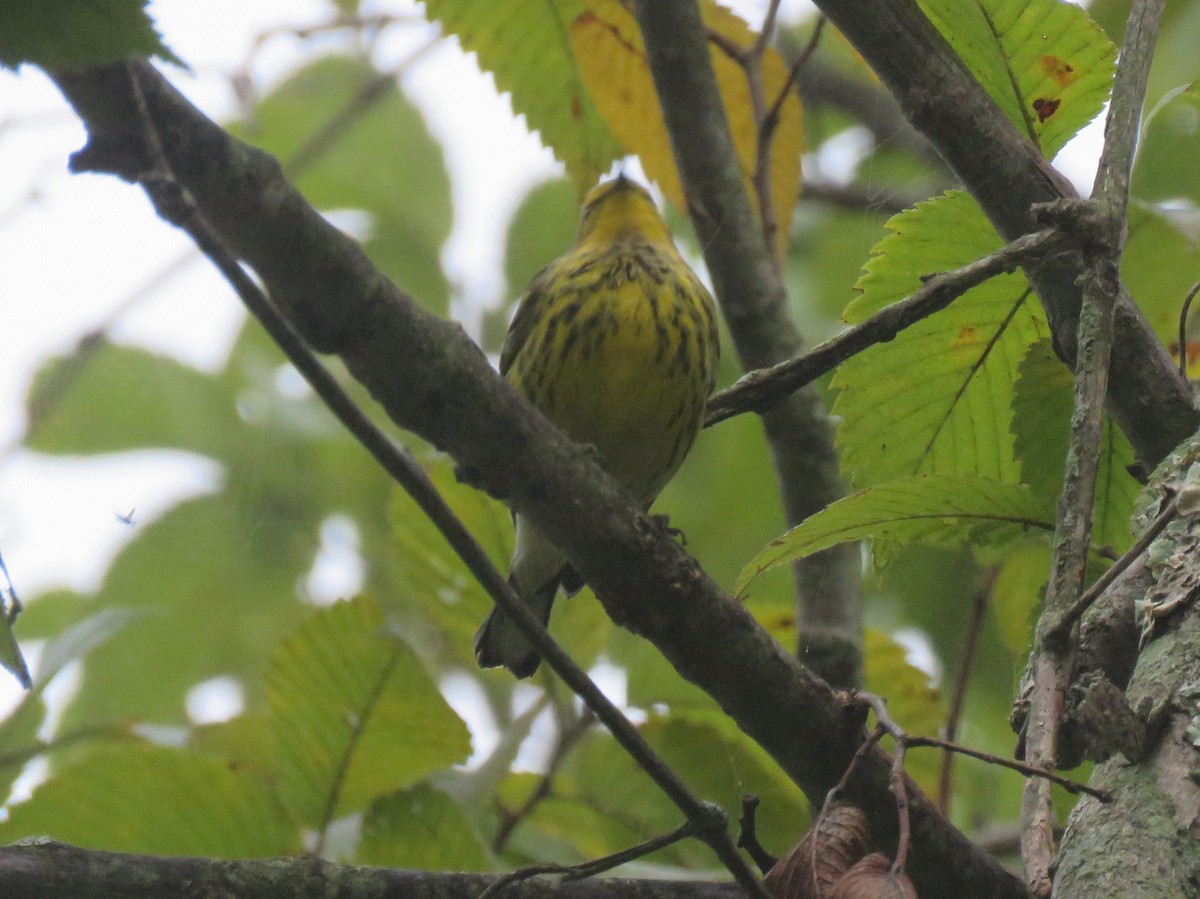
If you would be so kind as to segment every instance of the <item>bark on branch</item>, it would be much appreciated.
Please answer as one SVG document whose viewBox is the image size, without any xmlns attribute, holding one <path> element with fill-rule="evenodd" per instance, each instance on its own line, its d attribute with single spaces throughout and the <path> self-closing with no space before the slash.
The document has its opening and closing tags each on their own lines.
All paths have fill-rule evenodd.
<svg viewBox="0 0 1200 899">
<path fill-rule="evenodd" d="M 496 879 L 496 875 L 402 870 L 343 865 L 311 859 L 233 860 L 186 857 L 161 857 L 89 850 L 58 843 L 37 843 L 0 848 L 0 895 L 25 899 L 58 899 L 87 896 L 91 899 L 176 899 L 183 896 L 235 896 L 239 899 L 295 899 L 377 899 L 392 896 L 408 899 L 475 899 Z M 557 878 L 540 877 L 506 886 L 504 899 L 541 899 L 552 896 L 568 899 L 737 899 L 744 895 L 736 884 L 654 880 L 597 879 L 560 883 Z"/>
</svg>

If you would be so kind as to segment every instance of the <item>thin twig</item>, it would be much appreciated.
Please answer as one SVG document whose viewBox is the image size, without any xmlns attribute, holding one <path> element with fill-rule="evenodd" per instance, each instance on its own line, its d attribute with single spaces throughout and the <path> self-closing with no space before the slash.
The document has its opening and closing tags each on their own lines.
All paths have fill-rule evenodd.
<svg viewBox="0 0 1200 899">
<path fill-rule="evenodd" d="M 160 216 L 188 233 L 225 278 L 325 404 L 411 497 L 438 529 L 477 580 L 531 642 L 548 665 L 591 708 L 620 744 L 685 815 L 694 835 L 710 846 L 747 894 L 766 899 L 762 886 L 732 843 L 723 809 L 698 799 L 668 765 L 652 749 L 637 729 L 546 631 L 441 496 L 427 474 L 409 453 L 398 446 L 366 416 L 306 345 L 301 337 L 236 261 L 173 179 L 165 176 L 170 172 L 135 74 L 131 68 L 130 77 L 152 148 L 156 148 L 156 171 L 142 174 L 142 184 Z"/>
<path fill-rule="evenodd" d="M 987 573 L 982 584 L 974 592 L 972 615 L 966 632 L 966 641 L 950 701 L 949 709 L 944 727 L 945 739 L 952 742 L 956 739 L 979 638 L 982 630 L 992 591 L 999 570 L 998 566 L 993 566 Z M 939 810 L 948 816 L 953 792 L 953 765 L 954 753 L 948 749 L 943 756 L 937 797 Z"/>
<path fill-rule="evenodd" d="M 898 832 L 897 847 L 893 865 L 893 871 L 902 873 L 911 842 L 911 830 L 904 765 L 908 738 L 906 733 L 891 717 L 887 710 L 886 703 L 881 697 L 861 690 L 855 695 L 856 700 L 866 704 L 874 711 L 877 722 L 876 732 L 885 731 L 894 738 L 894 746 L 890 788 L 896 801 L 898 820 Z"/>
<path fill-rule="evenodd" d="M 970 289 L 999 274 L 1013 271 L 1021 264 L 1050 255 L 1066 245 L 1068 241 L 1053 228 L 1020 237 L 993 253 L 954 271 L 930 277 L 921 288 L 909 297 L 887 307 L 858 325 L 827 341 L 806 354 L 770 367 L 749 372 L 730 387 L 715 394 L 708 402 L 705 423 L 707 427 L 739 414 L 764 411 L 783 398 L 835 368 L 845 360 L 871 346 L 892 339 L 906 328 L 949 306 L 954 300 Z"/>
<path fill-rule="evenodd" d="M 1178 495 L 1171 498 L 1135 543 L 1102 574 L 1079 598 L 1073 605 L 1062 613 L 1060 617 L 1051 624 L 1047 632 L 1047 640 L 1052 643 L 1066 640 L 1072 627 L 1108 587 L 1144 553 L 1178 513 Z"/>
<path fill-rule="evenodd" d="M 672 831 L 616 853 L 576 865 L 543 864 L 530 866 L 510 872 L 498 878 L 479 894 L 477 899 L 490 899 L 512 884 L 537 876 L 552 874 L 562 875 L 563 880 L 578 880 L 594 876 L 664 848 L 682 840 L 697 835 L 692 823 L 688 822 Z"/>
<path fill-rule="evenodd" d="M 928 199 L 932 194 L 928 191 L 901 191 L 891 187 L 868 185 L 858 183 L 842 184 L 826 180 L 806 180 L 802 183 L 801 202 L 822 201 L 841 208 L 880 215 L 894 215 Z"/>
<path fill-rule="evenodd" d="M 1182 378 L 1188 380 L 1188 362 L 1186 326 L 1191 304 L 1200 289 L 1200 281 L 1194 284 L 1186 295 L 1180 312 L 1178 330 L 1179 352 L 1179 371 Z"/>
<path fill-rule="evenodd" d="M 908 818 L 907 783 L 904 771 L 904 760 L 908 748 L 933 747 L 964 755 L 1014 770 L 1043 782 L 1056 784 L 1074 794 L 1085 793 L 1103 802 L 1112 802 L 1112 796 L 1106 792 L 1061 776 L 1046 768 L 1041 768 L 970 748 L 943 738 L 910 735 L 891 717 L 883 698 L 864 691 L 854 693 L 853 701 L 868 707 L 874 712 L 877 723 L 875 730 L 863 743 L 838 785 L 826 798 L 827 805 L 835 795 L 844 791 L 857 761 L 886 734 L 893 738 L 894 746 L 891 780 L 891 788 L 896 800 L 899 822 L 897 847 L 893 871 L 903 870 L 911 838 L 911 832 Z"/>
<path fill-rule="evenodd" d="M 777 859 L 763 847 L 757 837 L 756 822 L 756 812 L 760 801 L 759 797 L 751 794 L 743 794 L 741 801 L 741 815 L 739 821 L 739 834 L 737 842 L 738 847 L 746 850 L 764 875 L 774 867 Z"/>
<path fill-rule="evenodd" d="M 399 24 L 425 24 L 426 20 L 418 14 L 371 14 L 365 15 L 337 13 L 323 21 L 301 26 L 286 24 L 262 29 L 254 38 L 241 64 L 229 77 L 236 90 L 239 85 L 249 86 L 252 82 L 251 71 L 258 56 L 269 42 L 278 37 L 290 37 L 300 41 L 307 41 L 334 31 L 350 31 L 360 34 L 368 34 L 373 37 L 365 43 L 372 44 L 388 26 Z"/>
<path fill-rule="evenodd" d="M 1113 797 L 1109 792 L 1089 786 L 1085 783 L 1064 777 L 1051 770 L 1038 768 L 1020 761 L 974 749 L 942 738 L 927 736 L 907 736 L 906 740 L 910 748 L 929 747 L 938 748 L 1016 771 L 1030 777 L 1043 779 L 1060 787 L 1072 794 L 1086 794 L 1104 803 L 1112 802 Z"/>
<path fill-rule="evenodd" d="M 1090 204 L 1073 204 L 1080 227 L 1089 229 L 1082 242 L 1085 256 L 1082 305 L 1078 329 L 1075 403 L 1050 578 L 1031 663 L 1033 686 L 1026 726 L 1026 762 L 1046 770 L 1056 764 L 1059 726 L 1073 664 L 1073 652 L 1059 640 L 1050 640 L 1052 625 L 1063 612 L 1074 605 L 1082 591 L 1091 528 L 1101 440 L 1101 420 L 1107 389 L 1114 314 L 1120 295 L 1119 268 L 1128 199 L 1129 174 L 1148 74 L 1165 0 L 1136 0 L 1130 13 L 1105 130 L 1105 142 Z M 1043 778 L 1026 780 L 1021 811 L 1023 828 L 1022 849 L 1026 882 L 1035 896 L 1049 896 L 1052 888 L 1051 873 L 1055 848 L 1050 784 Z"/>
<path fill-rule="evenodd" d="M 822 36 L 827 19 L 823 13 L 818 15 L 811 35 L 806 45 L 790 68 L 784 83 L 770 107 L 762 124 L 761 140 L 769 139 L 778 125 L 780 110 L 794 86 L 801 72 L 816 51 Z"/>
<path fill-rule="evenodd" d="M 518 825 L 530 817 L 539 804 L 552 794 L 554 779 L 570 752 L 596 720 L 591 708 L 585 706 L 581 713 L 564 725 L 561 721 L 559 736 L 545 771 L 532 791 L 519 808 L 514 811 L 502 807 L 500 823 L 491 842 L 491 850 L 498 855 L 503 852 L 512 834 Z"/>
<path fill-rule="evenodd" d="M 770 0 L 759 34 L 750 52 L 761 57 L 766 50 L 773 36 L 775 31 L 778 12 L 781 5 L 781 0 Z"/>
<path fill-rule="evenodd" d="M 771 143 L 775 125 L 768 125 L 769 108 L 766 101 L 763 74 L 763 61 L 781 0 L 771 0 L 762 28 L 753 44 L 744 48 L 711 28 L 707 30 L 709 39 L 742 68 L 746 83 L 756 130 L 756 149 L 754 169 L 751 178 L 757 201 L 761 234 L 774 264 L 779 265 L 775 248 L 775 235 L 778 227 L 771 188 L 770 169 Z"/>
</svg>

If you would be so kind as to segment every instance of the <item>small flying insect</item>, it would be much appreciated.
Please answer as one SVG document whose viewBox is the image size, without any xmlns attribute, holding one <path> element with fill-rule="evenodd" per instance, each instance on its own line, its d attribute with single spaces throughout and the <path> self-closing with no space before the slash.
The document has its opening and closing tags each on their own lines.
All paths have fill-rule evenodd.
<svg viewBox="0 0 1200 899">
<path fill-rule="evenodd" d="M 135 519 L 136 507 L 130 509 L 129 513 L 125 515 L 114 513 L 114 517 L 120 522 L 131 527 L 135 525 Z"/>
</svg>

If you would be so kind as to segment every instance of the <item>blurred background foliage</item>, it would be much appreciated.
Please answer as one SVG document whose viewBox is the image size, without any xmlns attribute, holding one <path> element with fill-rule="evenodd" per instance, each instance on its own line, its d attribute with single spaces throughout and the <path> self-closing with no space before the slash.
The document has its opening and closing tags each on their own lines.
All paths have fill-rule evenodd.
<svg viewBox="0 0 1200 899">
<path fill-rule="evenodd" d="M 220 466 L 219 486 L 138 529 L 92 596 L 59 591 L 31 598 L 16 631 L 23 642 L 45 641 L 32 692 L 0 726 L 0 773 L 8 787 L 33 760 L 47 763 L 47 780 L 0 822 L 0 841 L 44 834 L 85 846 L 148 852 L 234 856 L 310 852 L 338 859 L 430 869 L 499 868 L 534 862 L 574 862 L 615 851 L 678 826 L 679 813 L 544 669 L 527 685 L 474 667 L 470 641 L 490 602 L 428 522 L 321 407 L 253 321 L 245 324 L 220 372 L 206 374 L 168 357 L 101 339 L 44 365 L 28 396 L 28 448 L 60 457 L 165 449 L 194 453 Z M 484 310 L 462 310 L 438 259 L 455 213 L 441 147 L 414 106 L 357 42 L 314 41 L 312 62 L 263 97 L 233 131 L 279 156 L 309 200 L 328 214 L 359 216 L 365 251 L 395 282 L 440 316 L 456 311 L 494 359 L 516 297 L 534 272 L 573 241 L 579 184 L 563 178 L 533 188 L 507 223 L 504 301 Z M 971 213 L 950 213 L 920 257 L 874 256 L 891 214 L 955 186 L 948 173 L 840 37 L 828 32 L 801 79 L 807 189 L 792 216 L 784 268 L 793 312 L 810 346 L 842 329 L 842 317 L 900 298 L 924 275 L 990 249 L 987 239 L 956 261 L 939 235 L 975 233 Z M 957 683 L 965 688 L 958 739 L 980 750 L 1010 755 L 1009 705 L 1049 560 L 1044 544 L 1029 535 L 986 548 L 895 545 L 884 567 L 866 553 L 867 687 L 887 697 L 894 716 L 914 733 L 938 733 Z M 627 706 L 649 740 L 697 792 L 735 813 L 742 793 L 761 796 L 757 831 L 769 851 L 783 853 L 805 827 L 809 804 L 778 767 L 699 691 L 679 678 L 651 645 L 613 626 L 587 590 L 555 612 L 553 634 Z M 1200 1 L 1172 4 L 1153 75 L 1125 264 L 1126 281 L 1165 341 L 1172 340 L 1181 295 L 1200 275 L 1196 241 L 1196 62 L 1190 38 L 1200 26 Z M 728 589 L 755 554 L 785 530 L 770 457 L 756 418 L 743 416 L 707 430 L 657 505 L 686 536 L 688 549 Z M 988 476 L 1052 492 L 1065 439 L 1065 418 L 1013 434 L 1022 407 L 1016 399 L 991 426 L 1011 454 Z M 1013 773 L 959 759 L 954 766 L 951 814 L 970 833 L 1016 823 L 1021 783 Z M 505 508 L 455 481 L 450 461 L 400 433 L 498 564 L 505 569 L 513 540 Z M 1044 348 L 1045 327 L 1035 303 L 1003 375 L 1006 390 L 1021 397 L 1020 378 L 1036 373 L 1029 409 L 1069 408 L 1070 379 Z M 793 585 L 785 568 L 757 578 L 739 598 L 787 647 L 796 645 Z M 715 867 L 702 845 L 682 842 L 630 870 Z M 582 145 L 573 168 L 593 177 L 619 154 L 620 143 L 603 129 Z M 214 687 L 232 703 L 233 717 L 209 724 L 194 712 L 198 687 Z M 70 666 L 78 666 L 78 688 L 50 720 L 44 689 Z M 936 794 L 942 757 L 927 748 L 910 755 L 910 771 Z M 1111 34 L 1121 34 L 1127 2 L 1096 0 L 1090 14 Z M 1117 543 L 1133 497 L 1124 481 L 1103 533 Z M 944 469 L 879 457 L 849 444 L 856 465 L 898 464 L 907 475 Z M 791 59 L 812 33 L 811 19 L 780 36 L 781 53 Z M 941 197 L 902 220 L 924 227 L 957 199 Z M 352 573 L 339 593 L 315 576 L 333 559 Z M 835 393 L 822 382 L 828 405 L 884 405 L 886 400 Z M 1105 88 L 1096 86 L 1068 131 L 1072 133 L 1099 109 Z M 863 356 L 864 380 L 887 387 L 883 367 Z M 687 223 L 671 209 L 680 242 L 699 261 Z M 977 648 L 963 673 L 965 645 L 982 606 Z M 727 351 L 720 385 L 741 374 Z M 994 281 L 1002 303 L 1022 288 Z M 851 471 L 856 488 L 883 476 Z"/>
</svg>

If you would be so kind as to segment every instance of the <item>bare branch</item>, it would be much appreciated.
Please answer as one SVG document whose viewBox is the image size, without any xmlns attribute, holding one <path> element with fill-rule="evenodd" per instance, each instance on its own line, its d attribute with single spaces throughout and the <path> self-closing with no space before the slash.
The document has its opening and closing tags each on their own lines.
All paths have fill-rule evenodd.
<svg viewBox="0 0 1200 899">
<path fill-rule="evenodd" d="M 943 309 L 968 290 L 999 274 L 1011 271 L 1029 260 L 1059 251 L 1067 242 L 1051 228 L 1022 237 L 991 254 L 952 272 L 929 276 L 924 286 L 911 296 L 887 307 L 860 324 L 827 341 L 809 353 L 768 368 L 749 372 L 734 385 L 714 395 L 707 407 L 706 427 L 747 411 L 763 411 L 784 396 L 834 369 L 845 360 L 874 344 L 891 340 L 906 328 Z"/>
<path fill-rule="evenodd" d="M 1072 606 L 1064 611 L 1049 627 L 1046 635 L 1050 641 L 1067 640 L 1073 626 L 1111 584 L 1145 553 L 1149 547 L 1178 513 L 1178 496 L 1172 498 L 1130 548 L 1108 568 L 1079 598 Z"/>
<path fill-rule="evenodd" d="M 984 575 L 984 581 L 974 591 L 971 619 L 967 626 L 965 643 L 949 703 L 949 709 L 943 731 L 946 741 L 955 741 L 964 708 L 971 673 L 974 667 L 975 655 L 998 572 L 998 566 L 994 566 Z M 953 769 L 954 753 L 948 749 L 943 756 L 937 796 L 940 810 L 947 816 L 950 812 L 953 791 Z"/>
<path fill-rule="evenodd" d="M 343 899 L 376 899 L 383 895 L 420 899 L 474 899 L 498 878 L 494 874 L 429 872 L 341 865 L 314 859 L 235 860 L 137 855 L 82 849 L 58 843 L 40 842 L 0 848 L 0 879 L 6 896 L 19 896 L 25 899 L 60 899 L 67 896 L 88 896 L 109 899 L 177 899 L 181 896 L 236 896 L 240 899 L 324 899 L 334 894 Z M 557 883 L 553 894 L 562 899 L 737 899 L 743 894 L 736 884 L 724 883 L 608 878 Z M 503 895 L 509 899 L 532 899 L 546 896 L 545 883 L 512 884 Z"/>
<path fill-rule="evenodd" d="M 1079 318 L 1075 402 L 1049 582 L 1030 665 L 1034 677 L 1025 729 L 1026 762 L 1046 770 L 1056 765 L 1059 727 L 1074 663 L 1074 648 L 1060 640 L 1054 624 L 1076 604 L 1083 587 L 1092 523 L 1101 444 L 1102 417 L 1109 378 L 1109 359 L 1116 306 L 1120 296 L 1119 268 L 1126 224 L 1129 176 L 1147 79 L 1165 0 L 1137 0 L 1130 15 L 1105 131 L 1105 141 L 1090 208 L 1071 205 L 1084 228 L 1083 306 Z M 1051 874 L 1054 852 L 1052 795 L 1045 779 L 1027 779 L 1022 802 L 1022 850 L 1027 884 L 1035 895 L 1049 896 L 1052 888 Z"/>
</svg>

